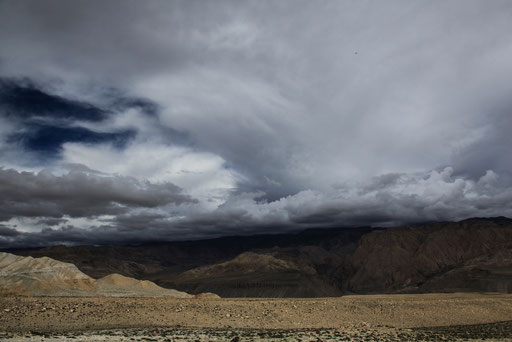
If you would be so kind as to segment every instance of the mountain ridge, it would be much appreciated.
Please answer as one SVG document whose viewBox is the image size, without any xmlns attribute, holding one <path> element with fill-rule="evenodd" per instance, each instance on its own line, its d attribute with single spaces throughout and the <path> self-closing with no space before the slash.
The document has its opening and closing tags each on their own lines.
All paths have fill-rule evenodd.
<svg viewBox="0 0 512 342">
<path fill-rule="evenodd" d="M 225 297 L 280 297 L 301 296 L 305 297 L 336 296 L 346 293 L 400 293 L 474 291 L 495 291 L 512 293 L 512 220 L 505 217 L 482 218 L 478 217 L 455 222 L 440 222 L 385 228 L 360 227 L 356 228 L 307 229 L 301 232 L 272 235 L 234 236 L 194 241 L 164 242 L 134 246 L 78 246 L 70 247 L 56 246 L 39 249 L 16 250 L 12 252 L 24 255 L 49 256 L 59 260 L 75 263 L 80 270 L 96 278 L 112 273 L 153 281 L 160 286 L 192 293 L 213 292 Z M 266 259 L 287 266 L 276 269 L 255 271 L 250 257 L 245 260 L 245 266 L 236 268 L 236 272 L 227 273 L 218 265 L 235 265 L 240 255 L 252 253 L 254 261 Z"/>
</svg>

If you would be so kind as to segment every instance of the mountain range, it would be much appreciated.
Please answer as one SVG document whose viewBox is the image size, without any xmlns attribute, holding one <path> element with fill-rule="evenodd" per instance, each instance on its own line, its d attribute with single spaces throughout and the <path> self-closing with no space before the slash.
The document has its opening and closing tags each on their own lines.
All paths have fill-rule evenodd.
<svg viewBox="0 0 512 342">
<path fill-rule="evenodd" d="M 512 293 L 512 220 L 504 217 L 474 218 L 456 222 L 444 222 L 388 228 L 349 228 L 309 229 L 296 233 L 225 237 L 198 241 L 163 242 L 126 246 L 54 246 L 43 248 L 8 251 L 22 256 L 47 257 L 73 264 L 83 273 L 93 278 L 102 278 L 113 273 L 153 282 L 159 286 L 193 294 L 212 292 L 224 297 L 320 297 L 346 294 L 448 292 L 497 292 Z"/>
</svg>

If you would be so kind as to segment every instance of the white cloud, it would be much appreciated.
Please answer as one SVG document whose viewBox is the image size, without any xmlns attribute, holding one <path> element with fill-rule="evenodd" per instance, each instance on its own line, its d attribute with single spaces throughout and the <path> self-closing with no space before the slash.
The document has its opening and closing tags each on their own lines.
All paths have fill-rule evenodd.
<svg viewBox="0 0 512 342">
<path fill-rule="evenodd" d="M 184 189 L 186 193 L 199 200 L 207 208 L 215 208 L 226 200 L 232 190 L 236 189 L 237 183 L 243 178 L 235 171 L 227 168 L 223 159 L 211 153 L 195 151 L 186 147 L 162 145 L 149 142 L 133 142 L 124 150 L 117 149 L 109 145 L 96 146 L 90 146 L 79 144 L 65 144 L 63 149 L 62 158 L 64 162 L 82 164 L 96 170 L 111 174 L 128 175 L 142 179 L 146 179 L 153 182 L 170 182 Z"/>
<path fill-rule="evenodd" d="M 381 225 L 388 226 L 397 224 L 444 220 L 462 219 L 472 216 L 489 216 L 512 215 L 512 207 L 509 203 L 512 199 L 512 188 L 499 186 L 496 182 L 499 176 L 490 170 L 476 181 L 460 176 L 454 176 L 451 166 L 439 171 L 434 170 L 428 173 L 406 174 L 391 174 L 374 178 L 372 182 L 346 184 L 326 192 L 307 190 L 270 202 L 261 200 L 263 193 L 246 193 L 235 196 L 214 212 L 215 217 L 233 217 L 233 221 L 244 220 L 238 225 L 270 227 L 275 224 L 292 226 L 297 223 L 304 226 L 347 225 Z"/>
</svg>

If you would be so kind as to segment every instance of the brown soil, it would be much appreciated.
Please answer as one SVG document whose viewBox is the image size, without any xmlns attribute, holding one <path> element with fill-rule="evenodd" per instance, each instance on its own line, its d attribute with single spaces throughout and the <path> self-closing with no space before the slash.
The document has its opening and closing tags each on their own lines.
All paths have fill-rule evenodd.
<svg viewBox="0 0 512 342">
<path fill-rule="evenodd" d="M 428 338 L 437 336 L 436 340 L 476 337 L 482 339 L 487 338 L 512 339 L 512 295 L 502 294 L 466 294 L 385 295 L 349 296 L 338 298 L 308 299 L 187 299 L 165 298 L 84 298 L 44 297 L 0 297 L 0 329 L 6 338 L 8 333 L 25 334 L 29 331 L 33 334 L 89 334 L 93 331 L 110 329 L 108 333 L 104 331 L 98 334 L 113 335 L 113 329 L 139 328 L 128 334 L 136 335 L 159 328 L 159 335 L 169 332 L 200 335 L 213 330 L 230 337 L 235 330 L 240 337 L 254 333 L 276 334 L 279 330 L 283 336 L 296 336 L 301 331 L 312 336 L 335 336 L 332 334 L 351 333 L 373 335 L 391 336 L 388 340 L 400 340 Z M 128 330 L 123 330 L 119 334 L 126 336 Z"/>
</svg>

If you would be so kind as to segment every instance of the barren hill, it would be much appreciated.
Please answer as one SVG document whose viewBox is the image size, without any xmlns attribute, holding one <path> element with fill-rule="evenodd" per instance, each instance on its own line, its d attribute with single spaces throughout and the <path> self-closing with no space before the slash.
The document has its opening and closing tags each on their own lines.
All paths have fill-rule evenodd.
<svg viewBox="0 0 512 342">
<path fill-rule="evenodd" d="M 81 272 L 75 265 L 54 260 L 47 257 L 37 258 L 17 256 L 9 253 L 0 253 L 0 293 L 38 294 L 45 295 L 55 294 L 60 295 L 68 294 L 71 295 L 95 291 L 94 279 Z"/>
<path fill-rule="evenodd" d="M 193 292 L 213 291 L 223 297 L 304 297 L 337 296 L 343 294 L 340 290 L 327 284 L 313 270 L 293 261 L 280 259 L 270 254 L 260 254 L 252 252 L 245 252 L 231 260 L 221 263 L 193 269 L 180 274 L 173 279 L 169 281 L 170 285 L 189 289 Z"/>
<path fill-rule="evenodd" d="M 143 281 L 114 274 L 96 280 L 81 272 L 75 265 L 54 260 L 47 257 L 38 258 L 17 256 L 9 253 L 0 253 L 0 294 L 42 295 L 49 296 L 167 296 L 179 298 L 192 297 L 186 293 L 162 288 L 147 280 Z"/>
</svg>

